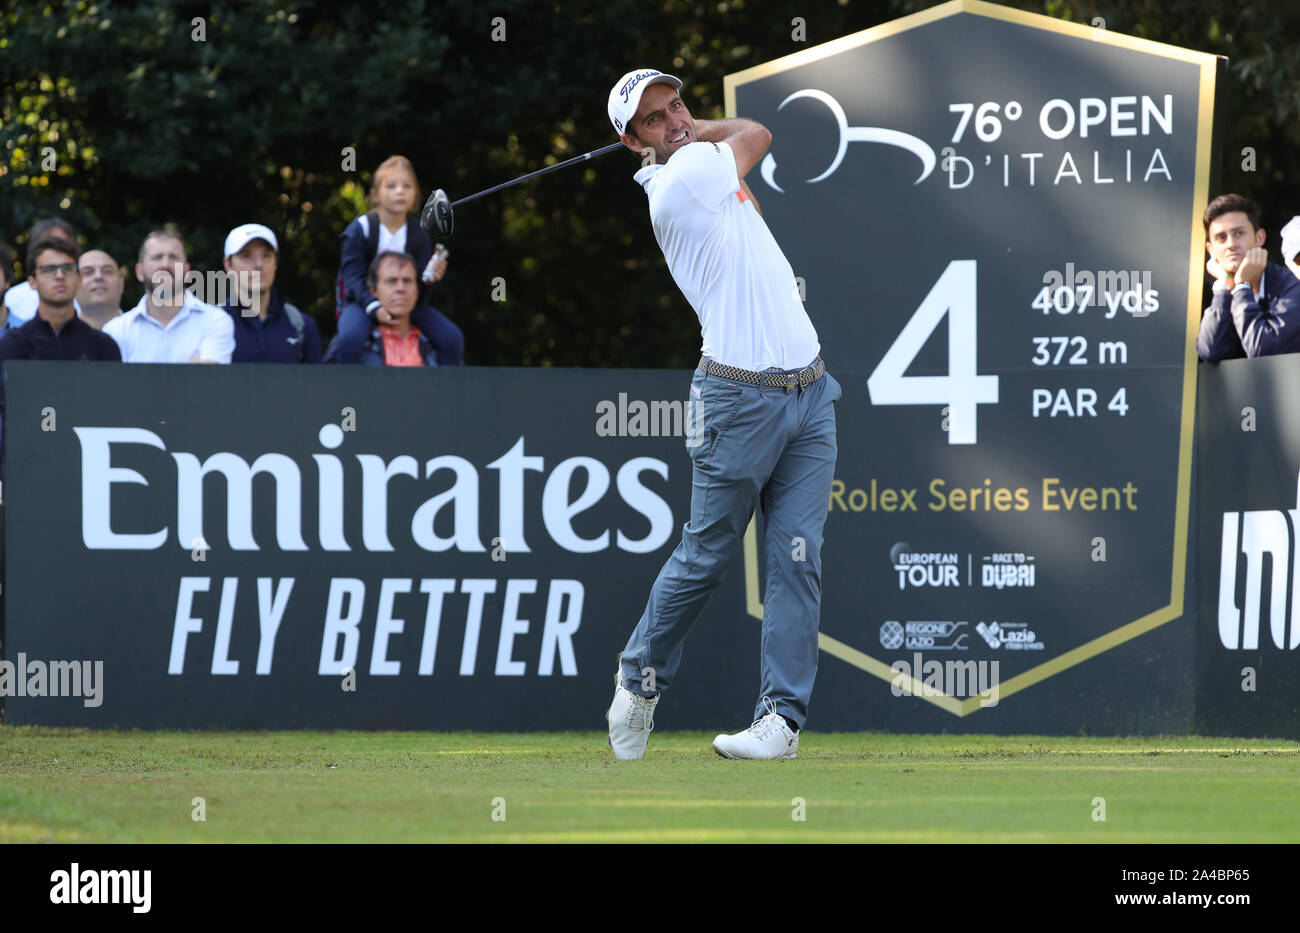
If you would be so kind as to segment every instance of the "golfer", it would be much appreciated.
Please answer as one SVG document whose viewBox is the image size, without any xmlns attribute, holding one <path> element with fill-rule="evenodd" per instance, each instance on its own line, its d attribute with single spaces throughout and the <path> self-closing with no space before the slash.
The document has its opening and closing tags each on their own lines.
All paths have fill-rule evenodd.
<svg viewBox="0 0 1300 933">
<path fill-rule="evenodd" d="M 795 757 L 817 669 L 823 532 L 837 453 L 834 403 L 841 397 L 841 388 L 823 368 L 817 335 L 802 305 L 791 266 L 765 224 L 744 178 L 765 154 L 772 136 L 763 126 L 746 119 L 695 121 L 678 93 L 680 79 L 648 68 L 624 74 L 609 93 L 608 113 L 625 146 L 643 156 L 644 166 L 633 176 L 646 192 L 652 226 L 673 278 L 701 321 L 703 354 L 689 388 L 699 427 L 687 444 L 693 467 L 691 510 L 681 541 L 656 579 L 643 614 L 621 654 L 614 700 L 607 714 L 610 744 L 619 759 L 638 759 L 645 753 L 660 692 L 673 684 L 686 635 L 729 566 L 758 501 L 766 523 L 767 576 L 761 639 L 761 686 L 752 726 L 738 734 L 717 736 L 712 747 L 726 758 L 771 759 Z"/>
</svg>

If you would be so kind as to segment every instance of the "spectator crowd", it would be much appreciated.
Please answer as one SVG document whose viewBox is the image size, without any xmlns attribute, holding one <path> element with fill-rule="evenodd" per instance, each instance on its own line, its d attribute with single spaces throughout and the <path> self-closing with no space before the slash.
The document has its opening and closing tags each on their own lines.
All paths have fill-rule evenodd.
<svg viewBox="0 0 1300 933">
<path fill-rule="evenodd" d="M 60 217 L 38 221 L 28 233 L 25 280 L 11 282 L 16 257 L 12 247 L 0 240 L 0 359 L 119 359 L 128 363 L 317 363 L 404 366 L 461 365 L 465 357 L 461 328 L 421 298 L 425 286 L 443 279 L 449 264 L 444 250 L 436 249 L 416 220 L 420 191 L 412 164 L 397 154 L 377 167 L 369 199 L 373 209 L 349 223 L 343 233 L 336 289 L 337 334 L 324 350 L 317 322 L 288 300 L 276 283 L 280 246 L 276 233 L 261 223 L 245 223 L 227 233 L 222 264 L 226 285 L 221 304 L 209 303 L 186 287 L 191 272 L 183 238 L 175 227 L 156 228 L 142 240 L 133 270 L 146 292 L 131 310 L 120 309 L 127 270 L 103 249 L 82 250 L 76 230 Z M 1237 194 L 1223 194 L 1209 202 L 1203 217 L 1212 298 L 1203 315 L 1196 349 L 1204 361 L 1300 352 L 1300 215 L 1281 227 L 1281 265 L 1269 258 L 1259 205 Z"/>
<path fill-rule="evenodd" d="M 133 271 L 145 292 L 133 309 L 120 308 L 127 270 L 103 249 L 83 250 L 76 230 L 60 217 L 37 221 L 28 233 L 23 281 L 10 282 L 16 257 L 12 248 L 0 241 L 0 359 L 119 360 L 128 363 L 321 363 L 408 366 L 461 365 L 464 358 L 464 334 L 446 315 L 422 301 L 423 287 L 441 280 L 449 267 L 445 251 L 436 250 L 413 214 L 421 198 L 413 166 L 404 156 L 391 156 L 377 168 L 370 194 L 371 211 L 350 223 L 343 233 L 337 289 L 338 333 L 324 352 L 317 322 L 291 302 L 276 283 L 281 245 L 273 229 L 249 222 L 230 230 L 224 241 L 222 273 L 196 278 L 208 286 L 195 291 L 184 238 L 174 226 L 156 229 L 143 237 Z"/>
</svg>

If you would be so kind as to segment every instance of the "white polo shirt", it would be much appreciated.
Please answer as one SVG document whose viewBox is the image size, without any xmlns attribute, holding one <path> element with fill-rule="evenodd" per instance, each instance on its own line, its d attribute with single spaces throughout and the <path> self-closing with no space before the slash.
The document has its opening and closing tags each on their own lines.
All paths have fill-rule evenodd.
<svg viewBox="0 0 1300 933">
<path fill-rule="evenodd" d="M 222 309 L 200 302 L 192 293 L 186 292 L 182 309 L 165 326 L 147 312 L 147 293 L 133 309 L 109 321 L 104 327 L 104 332 L 115 339 L 121 350 L 123 361 L 129 363 L 187 363 L 197 352 L 200 360 L 229 364 L 235 345 L 233 322 L 228 313 Z"/>
<path fill-rule="evenodd" d="M 818 336 L 801 302 L 791 266 L 750 199 L 741 191 L 734 154 L 727 143 L 695 142 L 676 151 L 665 165 L 645 166 L 633 176 L 646 190 L 653 229 L 675 282 L 698 315 L 702 331 L 702 354 L 723 364 L 754 371 L 775 367 L 792 371 L 809 365 L 819 354 Z"/>
</svg>

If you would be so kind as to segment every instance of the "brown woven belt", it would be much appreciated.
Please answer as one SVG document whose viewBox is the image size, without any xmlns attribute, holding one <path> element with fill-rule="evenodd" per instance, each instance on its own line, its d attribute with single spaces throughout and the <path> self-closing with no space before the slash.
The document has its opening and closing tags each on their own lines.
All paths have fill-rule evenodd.
<svg viewBox="0 0 1300 933">
<path fill-rule="evenodd" d="M 721 364 L 702 356 L 697 368 L 704 370 L 707 374 L 753 385 L 785 389 L 789 390 L 806 387 L 824 375 L 825 369 L 823 361 L 819 356 L 813 364 L 799 371 L 758 372 L 745 370 Z"/>
</svg>

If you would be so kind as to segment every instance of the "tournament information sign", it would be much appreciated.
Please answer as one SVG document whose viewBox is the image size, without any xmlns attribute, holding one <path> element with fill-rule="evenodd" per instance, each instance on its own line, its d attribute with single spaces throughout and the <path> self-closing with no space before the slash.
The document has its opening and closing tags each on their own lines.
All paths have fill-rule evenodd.
<svg viewBox="0 0 1300 933">
<path fill-rule="evenodd" d="M 923 703 L 890 701 L 892 696 L 915 695 L 956 716 L 1033 706 L 1033 694 L 1012 696 L 1176 619 L 1184 626 L 1195 368 L 1204 254 L 1200 217 L 1207 200 L 1216 58 L 1088 27 L 965 0 L 944 5 L 728 77 L 727 113 L 756 119 L 772 129 L 774 144 L 748 180 L 790 261 L 830 369 L 846 388 L 839 410 L 839 456 L 824 550 L 822 650 L 859 672 L 857 696 L 836 693 L 836 706 L 854 705 L 844 724 L 900 725 Z M 752 534 L 746 553 L 746 601 L 751 614 L 761 616 L 761 568 Z M 1085 699 L 1103 703 L 1115 685 L 1099 675 Z"/>
</svg>

